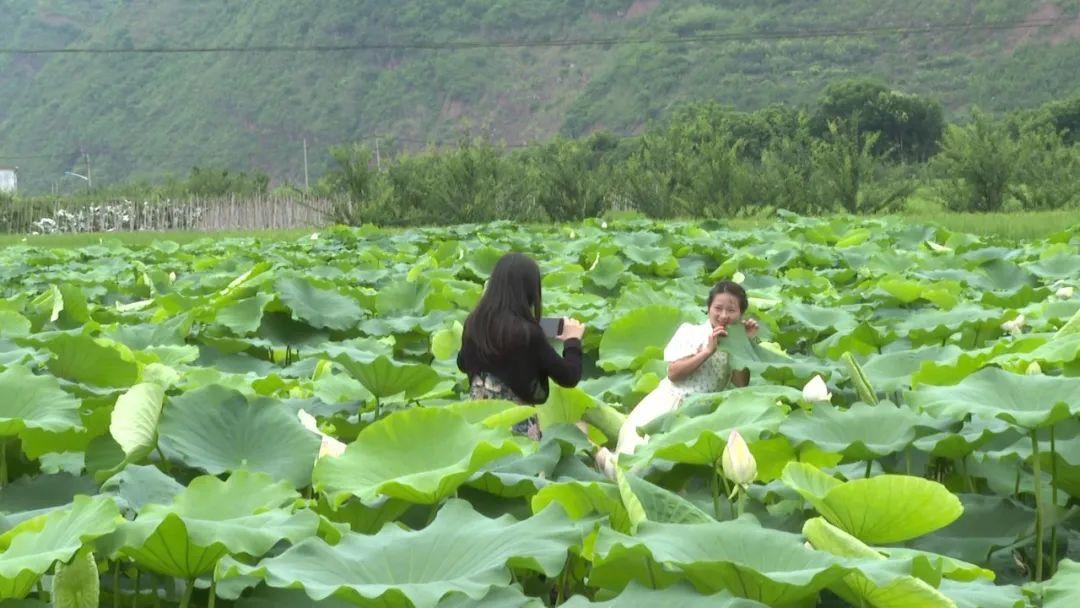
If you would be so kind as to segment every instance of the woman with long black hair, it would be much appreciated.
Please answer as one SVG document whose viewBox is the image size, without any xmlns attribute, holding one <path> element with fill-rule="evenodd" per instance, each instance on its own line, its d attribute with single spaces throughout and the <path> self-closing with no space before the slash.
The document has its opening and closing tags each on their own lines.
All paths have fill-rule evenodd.
<svg viewBox="0 0 1080 608">
<path fill-rule="evenodd" d="M 564 387 L 576 386 L 582 375 L 582 337 L 586 326 L 570 317 L 563 320 L 563 330 L 556 338 L 563 342 L 563 355 L 559 355 L 550 344 L 540 324 L 542 316 L 541 273 L 535 261 L 521 253 L 510 253 L 503 256 L 496 264 L 480 301 L 465 322 L 461 346 L 457 359 L 458 367 L 469 377 L 471 399 L 505 399 L 522 404 L 535 405 L 545 403 L 549 393 L 549 379 Z M 514 431 L 538 440 L 541 436 L 537 418 L 533 417 L 514 426 Z"/>
</svg>

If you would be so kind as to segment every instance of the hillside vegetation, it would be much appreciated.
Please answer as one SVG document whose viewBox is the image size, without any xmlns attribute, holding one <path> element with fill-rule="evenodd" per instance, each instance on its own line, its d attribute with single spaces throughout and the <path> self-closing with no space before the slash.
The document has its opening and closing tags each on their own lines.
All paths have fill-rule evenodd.
<svg viewBox="0 0 1080 608">
<path fill-rule="evenodd" d="M 574 136 L 602 130 L 632 134 L 688 102 L 709 100 L 746 111 L 780 102 L 801 106 L 815 101 L 829 82 L 865 77 L 941 101 L 947 116 L 965 116 L 972 105 L 997 114 L 1076 95 L 1075 60 L 1080 52 L 1080 4 L 1075 0 L 1048 2 L 973 0 L 939 3 L 912 0 L 815 2 L 807 0 L 738 0 L 716 4 L 689 0 L 514 0 L 457 2 L 324 0 L 316 4 L 266 0 L 255 3 L 97 0 L 6 1 L 0 24 L 0 47 L 9 49 L 190 47 L 369 44 L 483 40 L 548 40 L 635 37 L 639 43 L 602 46 L 545 46 L 462 49 L 396 49 L 326 52 L 155 54 L 0 54 L 0 165 L 18 165 L 24 190 L 73 189 L 79 181 L 62 175 L 65 170 L 83 171 L 88 153 L 94 179 L 102 183 L 187 173 L 194 165 L 265 171 L 275 183 L 303 181 L 303 141 L 307 139 L 312 178 L 331 166 L 330 146 L 384 135 L 413 148 L 457 142 L 460 138 L 482 136 L 515 146 L 560 134 Z M 795 39 L 768 37 L 778 32 L 957 23 L 1043 22 L 1052 18 L 1054 26 Z M 654 41 L 720 32 L 756 32 L 754 39 L 668 44 Z"/>
</svg>

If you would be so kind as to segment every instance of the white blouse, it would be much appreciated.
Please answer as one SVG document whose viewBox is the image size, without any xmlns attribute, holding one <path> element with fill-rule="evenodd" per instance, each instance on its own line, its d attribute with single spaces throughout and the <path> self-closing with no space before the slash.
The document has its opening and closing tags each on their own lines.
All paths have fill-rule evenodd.
<svg viewBox="0 0 1080 608">
<path fill-rule="evenodd" d="M 677 382 L 672 382 L 673 387 L 683 395 L 695 393 L 716 392 L 723 390 L 728 384 L 731 372 L 728 353 L 718 349 L 713 355 L 709 357 L 693 372 L 687 377 Z M 664 360 L 669 363 L 695 354 L 705 347 L 712 332 L 711 324 L 707 321 L 702 324 L 693 324 L 685 323 L 680 326 L 666 347 L 664 353 Z"/>
</svg>

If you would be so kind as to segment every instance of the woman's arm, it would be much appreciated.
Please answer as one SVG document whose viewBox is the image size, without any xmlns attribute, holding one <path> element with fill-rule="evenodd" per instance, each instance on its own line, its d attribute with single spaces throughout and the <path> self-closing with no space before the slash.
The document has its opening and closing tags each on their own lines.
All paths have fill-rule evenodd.
<svg viewBox="0 0 1080 608">
<path fill-rule="evenodd" d="M 668 373 L 668 378 L 674 382 L 680 381 L 686 378 L 699 368 L 706 360 L 716 352 L 719 337 L 728 335 L 724 327 L 713 328 L 705 345 L 695 354 L 674 361 L 669 364 Z"/>
<path fill-rule="evenodd" d="M 712 355 L 708 348 L 704 348 L 697 353 L 670 363 L 668 370 L 668 378 L 675 383 L 688 377 L 701 366 L 708 357 Z"/>
<path fill-rule="evenodd" d="M 550 344 L 537 325 L 531 332 L 531 348 L 535 354 L 540 371 L 561 386 L 568 388 L 576 386 L 581 379 L 582 373 L 582 343 L 580 337 L 567 337 L 563 342 L 563 352 L 561 357 Z"/>
</svg>

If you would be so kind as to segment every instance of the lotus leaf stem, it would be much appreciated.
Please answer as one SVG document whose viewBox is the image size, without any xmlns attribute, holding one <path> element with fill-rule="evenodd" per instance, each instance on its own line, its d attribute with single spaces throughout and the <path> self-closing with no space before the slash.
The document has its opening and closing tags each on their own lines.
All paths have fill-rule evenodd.
<svg viewBox="0 0 1080 608">
<path fill-rule="evenodd" d="M 113 608 L 119 608 L 120 600 L 120 576 L 121 564 L 120 559 L 114 562 L 112 586 L 113 600 Z"/>
<path fill-rule="evenodd" d="M 46 603 L 46 594 L 43 583 L 41 579 L 38 579 L 37 586 L 38 598 L 42 603 Z"/>
<path fill-rule="evenodd" d="M 1057 516 L 1058 510 L 1058 487 L 1056 450 L 1055 435 L 1055 430 L 1052 425 L 1049 432 L 1050 434 L 1050 447 L 1051 459 L 1050 463 L 1051 471 L 1051 480 L 1052 508 L 1055 515 L 1051 529 L 1051 544 L 1050 553 L 1052 560 L 1050 576 L 1056 571 L 1057 565 L 1057 528 L 1058 520 Z"/>
<path fill-rule="evenodd" d="M 720 518 L 719 509 L 720 511 L 719 502 L 719 487 L 720 483 L 719 479 L 720 475 L 715 470 L 710 482 L 714 514 L 715 519 L 719 520 Z"/>
<path fill-rule="evenodd" d="M 141 593 L 141 572 L 136 568 L 135 573 L 134 597 L 132 605 L 133 608 L 137 608 L 139 601 Z"/>
<path fill-rule="evenodd" d="M 216 579 L 212 579 L 209 591 L 207 608 L 215 608 L 216 596 Z"/>
<path fill-rule="evenodd" d="M 194 579 L 188 579 L 184 594 L 180 601 L 179 608 L 188 608 L 191 600 L 194 589 Z"/>
<path fill-rule="evenodd" d="M 870 478 L 873 461 L 872 459 L 868 459 L 866 463 L 864 478 L 868 479 Z"/>
<path fill-rule="evenodd" d="M 959 459 L 959 462 L 963 477 L 970 493 L 977 493 L 973 480 L 968 471 L 967 460 L 968 455 L 965 455 Z"/>
<path fill-rule="evenodd" d="M 1040 453 L 1036 430 L 1033 429 L 1030 434 L 1032 445 L 1035 501 L 1036 505 L 1035 538 L 1036 543 L 1035 548 L 1036 553 L 1035 572 L 1035 582 L 1042 581 L 1043 563 L 1043 515 Z"/>
<path fill-rule="evenodd" d="M 7 483 L 7 460 L 6 456 L 7 446 L 7 440 L 5 439 L 0 440 L 0 488 L 4 487 Z"/>
<path fill-rule="evenodd" d="M 907 475 L 911 475 L 912 464 L 911 453 L 911 447 L 907 446 L 904 451 L 905 471 Z"/>
<path fill-rule="evenodd" d="M 744 514 L 746 505 L 747 492 L 744 488 L 740 488 L 738 492 L 738 517 L 740 517 Z"/>
</svg>

